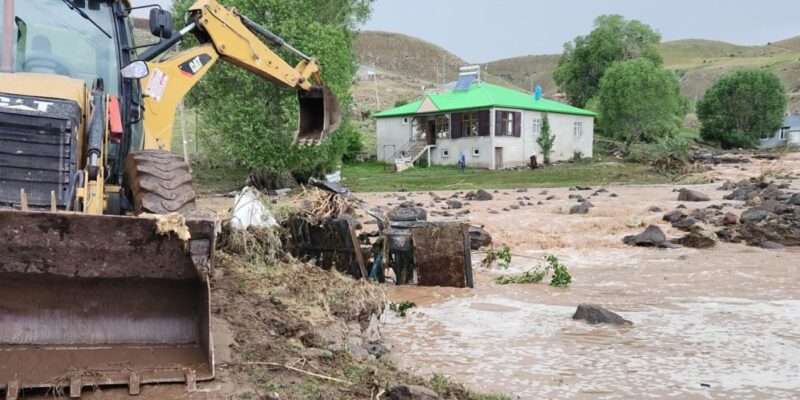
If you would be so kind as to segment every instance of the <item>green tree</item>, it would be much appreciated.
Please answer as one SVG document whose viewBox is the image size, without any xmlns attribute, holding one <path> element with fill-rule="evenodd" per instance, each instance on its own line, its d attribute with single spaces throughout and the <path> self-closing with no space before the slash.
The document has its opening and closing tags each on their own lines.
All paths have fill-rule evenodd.
<svg viewBox="0 0 800 400">
<path fill-rule="evenodd" d="M 601 82 L 598 100 L 602 124 L 605 131 L 617 138 L 626 142 L 626 152 L 633 143 L 641 139 L 649 141 L 675 133 L 680 126 L 689 104 L 681 95 L 679 84 L 674 73 L 664 69 L 647 59 L 640 58 L 614 64 L 606 73 Z"/>
<path fill-rule="evenodd" d="M 740 147 L 751 148 L 758 144 L 758 139 L 771 136 L 781 125 L 787 102 L 785 89 L 779 79 L 774 73 L 756 69 L 744 69 L 723 77 L 714 84 L 697 104 L 697 112 L 701 125 L 700 134 L 703 139 L 718 143 L 724 148 Z"/>
<path fill-rule="evenodd" d="M 621 15 L 605 15 L 595 18 L 594 28 L 588 36 L 579 36 L 572 42 L 565 43 L 563 53 L 553 77 L 561 91 L 566 94 L 570 104 L 581 108 L 598 93 L 600 81 L 606 70 L 616 62 L 641 57 L 647 58 L 657 64 L 662 64 L 662 59 L 655 46 L 660 42 L 661 36 L 649 26 L 637 20 L 625 20 Z"/>
<path fill-rule="evenodd" d="M 355 28 L 369 17 L 372 0 L 333 0 L 321 2 L 314 0 L 221 0 L 224 5 L 235 8 L 244 15 L 266 27 L 300 50 L 320 60 L 322 78 L 338 97 L 344 113 L 342 126 L 338 133 L 321 145 L 313 147 L 297 147 L 292 144 L 293 134 L 297 128 L 297 95 L 294 90 L 282 89 L 242 69 L 223 62 L 218 63 L 192 91 L 187 101 L 200 109 L 204 136 L 200 140 L 213 145 L 214 157 L 234 160 L 254 170 L 291 171 L 300 181 L 330 168 L 341 159 L 347 150 L 360 148 L 354 141 L 361 136 L 350 122 L 347 112 L 352 101 L 350 91 L 357 65 L 351 48 Z M 183 14 L 195 0 L 176 0 L 174 6 L 176 21 L 183 25 Z M 272 48 L 275 52 L 292 65 L 301 60 L 282 48 Z"/>
<path fill-rule="evenodd" d="M 536 140 L 542 150 L 543 156 L 543 162 L 546 164 L 550 164 L 550 158 L 554 144 L 555 140 L 555 135 L 551 134 L 548 115 L 545 112 L 542 122 L 541 131 L 539 135 Z"/>
</svg>

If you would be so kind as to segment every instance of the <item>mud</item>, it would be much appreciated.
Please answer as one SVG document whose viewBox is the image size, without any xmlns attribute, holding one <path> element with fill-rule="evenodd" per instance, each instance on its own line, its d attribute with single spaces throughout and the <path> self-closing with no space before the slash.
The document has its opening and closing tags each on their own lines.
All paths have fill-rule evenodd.
<svg viewBox="0 0 800 400">
<path fill-rule="evenodd" d="M 481 254 L 473 253 L 477 284 L 474 290 L 405 287 L 389 288 L 390 301 L 413 301 L 419 305 L 405 319 L 386 313 L 383 332 L 393 346 L 393 357 L 401 366 L 425 374 L 442 373 L 476 390 L 517 395 L 522 398 L 641 398 L 646 397 L 779 399 L 800 397 L 800 257 L 800 247 L 770 250 L 723 242 L 710 249 L 663 249 L 630 247 L 622 243 L 623 236 L 637 233 L 652 223 L 661 227 L 670 239 L 685 234 L 661 220 L 663 213 L 650 211 L 653 206 L 669 212 L 684 203 L 687 212 L 713 204 L 731 203 L 722 210 L 738 215 L 746 209 L 744 202 L 721 199 L 728 192 L 715 190 L 725 179 L 736 180 L 763 174 L 800 190 L 797 174 L 800 169 L 800 155 L 795 153 L 780 161 L 754 160 L 746 165 L 722 164 L 704 174 L 718 179 L 713 183 L 689 186 L 673 185 L 606 187 L 608 192 L 590 196 L 594 191 L 572 192 L 565 189 L 529 190 L 526 194 L 505 189 L 493 194 L 494 200 L 464 205 L 471 212 L 459 218 L 486 227 L 498 246 L 509 245 L 514 254 L 510 271 L 479 269 Z M 556 254 L 572 275 L 573 283 L 565 290 L 541 284 L 500 286 L 492 281 L 497 275 L 519 273 L 536 264 L 544 254 Z M 570 319 L 579 303 L 597 303 L 633 322 L 631 327 L 595 326 Z M 674 188 L 689 187 L 711 196 L 710 202 L 680 203 Z M 596 206 L 585 215 L 568 215 L 569 208 L 577 203 L 567 196 L 578 192 Z M 372 204 L 396 203 L 395 195 L 377 194 L 361 196 Z M 408 199 L 430 205 L 432 198 L 428 193 L 402 193 Z M 508 211 L 520 196 L 528 196 L 534 205 Z M 438 192 L 433 195 L 448 199 L 454 192 Z M 788 174 L 795 179 L 780 179 Z"/>
</svg>

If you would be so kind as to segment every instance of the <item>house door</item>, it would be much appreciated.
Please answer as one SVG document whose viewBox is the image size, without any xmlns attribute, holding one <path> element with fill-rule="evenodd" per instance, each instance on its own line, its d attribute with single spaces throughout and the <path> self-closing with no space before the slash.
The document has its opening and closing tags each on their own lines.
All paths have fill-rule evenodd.
<svg viewBox="0 0 800 400">
<path fill-rule="evenodd" d="M 495 169 L 502 169 L 503 167 L 503 148 L 501 147 L 495 147 Z"/>
<path fill-rule="evenodd" d="M 435 122 L 434 120 L 431 120 L 427 121 L 426 131 L 427 143 L 429 145 L 435 145 L 436 141 L 436 133 Z"/>
</svg>

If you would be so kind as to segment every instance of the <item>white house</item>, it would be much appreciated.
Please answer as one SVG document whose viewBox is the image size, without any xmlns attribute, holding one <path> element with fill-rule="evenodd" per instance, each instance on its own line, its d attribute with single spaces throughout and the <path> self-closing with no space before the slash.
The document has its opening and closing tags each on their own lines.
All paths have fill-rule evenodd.
<svg viewBox="0 0 800 400">
<path fill-rule="evenodd" d="M 377 133 L 377 160 L 387 162 L 398 162 L 398 169 L 404 164 L 427 158 L 428 163 L 436 165 L 457 164 L 460 154 L 465 153 L 467 167 L 498 169 L 529 164 L 532 154 L 542 161 L 542 151 L 536 140 L 540 133 L 543 116 L 547 114 L 551 133 L 556 135 L 551 160 L 558 161 L 571 159 L 578 152 L 585 157 L 592 157 L 593 130 L 595 113 L 550 100 L 537 98 L 532 95 L 472 79 L 460 80 L 453 91 L 429 94 L 420 100 L 375 114 Z"/>
<path fill-rule="evenodd" d="M 767 148 L 784 146 L 789 145 L 800 145 L 800 114 L 790 114 L 784 118 L 782 127 L 774 133 L 773 137 L 762 139 L 760 139 L 759 148 Z"/>
</svg>

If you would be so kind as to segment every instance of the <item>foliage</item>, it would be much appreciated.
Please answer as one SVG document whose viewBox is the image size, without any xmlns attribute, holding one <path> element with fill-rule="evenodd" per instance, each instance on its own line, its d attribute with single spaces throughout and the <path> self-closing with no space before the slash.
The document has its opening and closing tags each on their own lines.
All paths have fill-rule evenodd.
<svg viewBox="0 0 800 400">
<path fill-rule="evenodd" d="M 565 287 L 569 285 L 572 279 L 566 267 L 560 262 L 556 256 L 550 255 L 544 257 L 546 264 L 544 266 L 540 264 L 518 276 L 500 276 L 495 279 L 495 283 L 502 285 L 515 284 L 538 283 L 542 281 L 547 275 L 552 274 L 550 286 L 557 287 Z"/>
<path fill-rule="evenodd" d="M 542 120 L 541 131 L 536 141 L 542 150 L 543 156 L 543 162 L 546 164 L 550 164 L 550 158 L 554 144 L 555 140 L 555 135 L 550 132 L 549 116 L 545 113 Z"/>
<path fill-rule="evenodd" d="M 522 275 L 514 276 L 500 276 L 495 279 L 495 283 L 500 285 L 517 284 L 538 283 L 542 281 L 546 274 L 546 272 L 542 270 L 538 269 L 532 269 L 524 272 Z"/>
<path fill-rule="evenodd" d="M 640 58 L 624 62 L 617 63 L 610 67 L 601 81 L 599 97 L 599 104 L 602 124 L 606 132 L 626 142 L 626 152 L 633 143 L 641 139 L 650 142 L 658 138 L 676 134 L 688 109 L 688 102 L 683 99 L 678 81 L 673 73 L 646 59 Z"/>
<path fill-rule="evenodd" d="M 404 317 L 407 315 L 407 311 L 412 308 L 417 306 L 415 303 L 408 301 L 404 301 L 399 303 L 389 302 L 389 309 L 394 312 L 400 317 Z"/>
<path fill-rule="evenodd" d="M 220 158 L 236 162 L 247 168 L 258 170 L 292 171 L 296 178 L 301 181 L 329 170 L 346 154 L 350 154 L 358 147 L 348 115 L 343 115 L 343 123 L 339 133 L 317 147 L 299 147 L 293 145 L 292 138 L 297 126 L 297 95 L 294 90 L 281 88 L 240 68 L 219 62 L 191 92 L 187 102 L 200 109 L 203 128 L 201 142 Z M 267 28 L 300 50 L 320 60 L 323 80 L 334 92 L 342 104 L 341 110 L 349 110 L 351 102 L 350 89 L 356 65 L 351 49 L 354 29 L 369 17 L 372 0 L 336 0 L 321 2 L 310 0 L 225 0 L 225 5 L 236 9 Z M 195 0 L 176 0 L 174 4 L 176 25 L 183 26 L 185 12 Z M 291 65 L 300 61 L 296 56 L 281 48 L 272 49 Z M 183 46 L 194 45 L 193 41 L 189 40 Z"/>
<path fill-rule="evenodd" d="M 583 160 L 583 152 L 579 150 L 575 150 L 573 154 L 572 162 L 578 162 L 582 160 Z"/>
<path fill-rule="evenodd" d="M 581 108 L 598 93 L 601 80 L 607 70 L 616 62 L 642 57 L 650 60 L 655 64 L 660 65 L 662 60 L 655 46 L 661 41 L 660 34 L 647 25 L 637 20 L 625 20 L 621 15 L 603 15 L 595 19 L 594 28 L 589 35 L 576 37 L 574 41 L 564 44 L 564 51 L 554 75 L 555 80 L 560 89 L 566 94 L 570 104 Z"/>
<path fill-rule="evenodd" d="M 504 245 L 501 251 L 497 252 L 497 258 L 499 261 L 498 266 L 505 269 L 509 268 L 511 264 L 512 255 L 509 246 Z"/>
<path fill-rule="evenodd" d="M 506 245 L 499 251 L 489 250 L 484 258 L 481 263 L 481 266 L 485 268 L 489 268 L 496 262 L 498 262 L 498 267 L 505 269 L 507 269 L 510 267 L 512 258 L 511 249 Z"/>
<path fill-rule="evenodd" d="M 697 112 L 701 125 L 700 135 L 703 139 L 718 143 L 724 148 L 740 147 L 751 148 L 757 146 L 759 138 L 769 137 L 780 128 L 787 101 L 785 89 L 777 76 L 772 72 L 756 69 L 747 69 L 737 71 L 718 80 L 705 94 L 702 100 L 697 103 Z"/>
<path fill-rule="evenodd" d="M 544 258 L 548 264 L 547 269 L 552 271 L 553 275 L 549 286 L 560 287 L 564 287 L 568 286 L 572 282 L 572 278 L 567 269 L 563 264 L 561 264 L 557 257 L 553 255 L 548 255 Z"/>
<path fill-rule="evenodd" d="M 659 138 L 656 142 L 647 144 L 636 145 L 632 147 L 626 157 L 626 159 L 632 162 L 645 163 L 650 163 L 667 156 L 673 156 L 682 160 L 687 160 L 690 144 L 688 140 L 678 136 Z"/>
<path fill-rule="evenodd" d="M 410 103 L 409 102 L 408 100 L 407 100 L 397 100 L 395 103 L 394 107 L 400 107 L 405 105 Z"/>
</svg>

